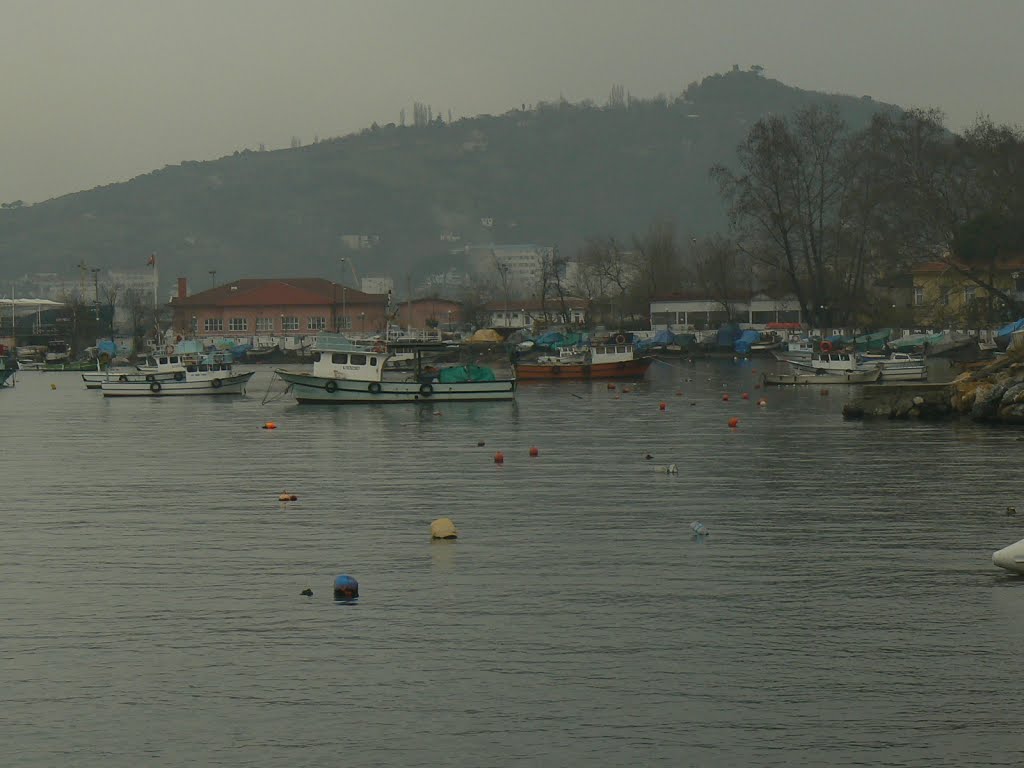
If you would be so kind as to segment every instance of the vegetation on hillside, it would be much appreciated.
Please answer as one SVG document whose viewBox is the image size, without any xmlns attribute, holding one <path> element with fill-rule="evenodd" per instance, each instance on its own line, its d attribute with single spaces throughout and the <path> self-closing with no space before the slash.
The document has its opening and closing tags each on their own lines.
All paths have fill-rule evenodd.
<svg viewBox="0 0 1024 768">
<path fill-rule="evenodd" d="M 691 84 L 680 96 L 636 100 L 615 87 L 606 106 L 562 101 L 449 122 L 419 108 L 411 125 L 372 126 L 360 133 L 278 151 L 245 150 L 210 162 L 182 162 L 130 180 L 26 206 L 15 200 L 0 209 L 0 271 L 10 276 L 37 271 L 69 272 L 80 262 L 104 268 L 142 268 L 149 254 L 157 252 L 165 280 L 177 274 L 204 281 L 211 269 L 222 279 L 286 275 L 342 278 L 339 256 L 352 256 L 362 274 L 391 273 L 403 289 L 407 278 L 444 264 L 453 249 L 469 243 L 512 242 L 557 245 L 561 254 L 573 254 L 598 232 L 633 246 L 656 221 L 687 238 L 712 234 L 727 226 L 726 210 L 707 171 L 711 165 L 735 165 L 735 147 L 764 115 L 786 115 L 810 104 L 833 105 L 851 128 L 866 126 L 881 106 L 869 99 L 802 91 L 764 77 L 757 71 L 735 71 Z M 345 252 L 344 235 L 372 235 L 365 251 Z"/>
</svg>

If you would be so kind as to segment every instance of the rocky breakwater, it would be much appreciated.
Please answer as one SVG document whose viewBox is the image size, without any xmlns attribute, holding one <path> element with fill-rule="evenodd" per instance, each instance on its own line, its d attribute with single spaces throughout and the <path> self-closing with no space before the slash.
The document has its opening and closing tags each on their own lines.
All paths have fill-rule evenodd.
<svg viewBox="0 0 1024 768">
<path fill-rule="evenodd" d="M 978 370 L 961 374 L 951 382 L 944 384 L 866 385 L 861 397 L 844 406 L 843 414 L 845 418 L 937 419 L 968 418 L 977 422 L 1016 424 L 1024 424 L 1024 356 L 1013 354 L 1001 358 L 987 366 Z"/>
</svg>

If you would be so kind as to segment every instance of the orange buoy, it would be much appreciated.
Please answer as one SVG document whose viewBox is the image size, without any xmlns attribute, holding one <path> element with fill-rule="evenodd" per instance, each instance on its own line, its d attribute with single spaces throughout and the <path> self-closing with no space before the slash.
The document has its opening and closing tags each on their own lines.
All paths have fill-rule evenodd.
<svg viewBox="0 0 1024 768">
<path fill-rule="evenodd" d="M 275 422 L 270 421 L 265 423 L 262 428 L 268 430 L 272 430 L 277 428 L 277 426 Z"/>
<path fill-rule="evenodd" d="M 761 384 L 759 383 L 757 384 L 755 384 L 754 389 L 759 389 L 761 388 Z"/>
<path fill-rule="evenodd" d="M 667 403 L 663 401 L 659 403 L 659 410 L 664 411 L 667 409 Z"/>
<path fill-rule="evenodd" d="M 744 400 L 749 400 L 750 396 L 749 397 L 749 393 L 744 392 L 743 394 L 742 392 L 741 398 Z"/>
<path fill-rule="evenodd" d="M 529 449 L 529 456 L 533 457 L 537 457 L 539 455 L 539 451 L 537 447 L 533 446 L 532 445 Z"/>
<path fill-rule="evenodd" d="M 494 461 L 497 465 L 503 463 L 504 459 L 504 455 L 501 451 L 497 451 L 494 456 Z"/>
<path fill-rule="evenodd" d="M 739 423 L 739 419 L 735 417 L 729 419 L 728 424 L 729 428 L 735 428 L 737 427 Z"/>
<path fill-rule="evenodd" d="M 729 401 L 729 399 L 730 399 L 728 394 L 723 394 L 722 397 L 722 401 Z"/>
<path fill-rule="evenodd" d="M 279 496 L 279 501 L 285 502 L 293 500 L 293 496 L 286 492 L 282 492 Z"/>
</svg>

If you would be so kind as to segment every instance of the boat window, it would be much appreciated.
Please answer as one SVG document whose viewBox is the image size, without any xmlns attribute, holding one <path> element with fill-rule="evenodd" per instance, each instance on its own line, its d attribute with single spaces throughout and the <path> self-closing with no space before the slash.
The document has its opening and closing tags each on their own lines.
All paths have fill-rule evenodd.
<svg viewBox="0 0 1024 768">
<path fill-rule="evenodd" d="M 158 365 L 166 365 L 167 363 L 167 358 L 165 357 L 159 357 L 157 361 Z"/>
<path fill-rule="evenodd" d="M 314 362 L 320 362 L 322 358 L 322 353 L 320 352 L 315 352 L 313 356 Z"/>
<path fill-rule="evenodd" d="M 367 356 L 363 354 L 352 354 L 350 357 L 350 363 L 353 365 L 366 365 L 367 361 Z"/>
<path fill-rule="evenodd" d="M 348 357 L 347 353 L 332 353 L 332 362 L 335 364 L 346 364 L 348 361 Z"/>
<path fill-rule="evenodd" d="M 199 366 L 199 370 L 202 372 L 207 372 L 210 370 L 210 366 L 205 364 Z"/>
<path fill-rule="evenodd" d="M 370 365 L 372 366 L 376 366 L 377 364 L 377 358 L 375 357 L 371 357 L 370 360 Z"/>
<path fill-rule="evenodd" d="M 179 358 L 175 356 L 169 358 L 169 363 L 171 364 L 175 364 L 175 365 L 179 364 Z"/>
</svg>

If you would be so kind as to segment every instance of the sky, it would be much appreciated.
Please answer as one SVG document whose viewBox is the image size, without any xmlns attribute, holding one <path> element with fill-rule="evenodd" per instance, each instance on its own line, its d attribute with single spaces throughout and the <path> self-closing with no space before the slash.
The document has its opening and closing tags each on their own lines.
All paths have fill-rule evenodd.
<svg viewBox="0 0 1024 768">
<path fill-rule="evenodd" d="M 1024 124 L 1024 44 L 1024 0 L 621 0 L 101 0 L 0 0 L 0 202 L 34 202 L 119 181 L 185 160 L 207 160 L 264 144 L 269 150 L 360 130 L 373 122 L 397 122 L 404 107 L 410 123 L 415 100 L 458 118 L 559 98 L 605 102 L 612 84 L 622 84 L 633 96 L 677 95 L 691 82 L 732 67 L 760 64 L 766 75 L 800 88 L 868 96 L 897 105 L 941 108 L 956 131 L 984 113 L 999 123 Z"/>
</svg>

